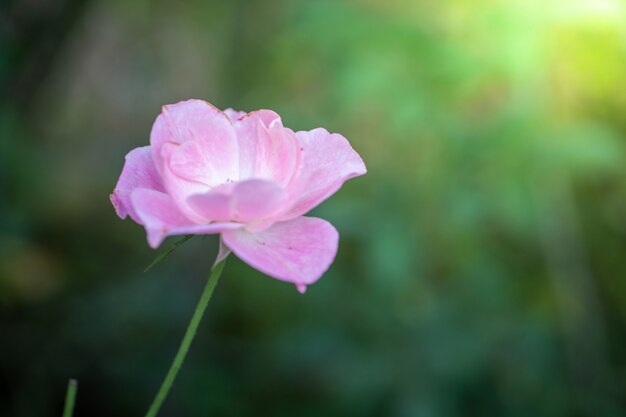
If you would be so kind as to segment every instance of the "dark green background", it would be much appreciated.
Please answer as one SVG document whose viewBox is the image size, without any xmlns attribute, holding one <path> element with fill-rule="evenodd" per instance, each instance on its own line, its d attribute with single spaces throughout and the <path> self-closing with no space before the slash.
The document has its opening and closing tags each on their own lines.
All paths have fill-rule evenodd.
<svg viewBox="0 0 626 417">
<path fill-rule="evenodd" d="M 381 416 L 404 417 L 491 416 L 625 416 L 626 410 L 626 5 L 619 0 L 384 1 L 137 1 L 25 0 L 0 4 L 0 416 L 60 416 L 66 381 L 73 376 L 80 381 L 75 417 L 142 416 L 173 357 L 216 253 L 216 237 L 194 238 L 151 272 L 141 272 L 156 254 L 146 244 L 143 228 L 117 218 L 108 200 L 128 150 L 148 143 L 151 125 L 163 104 L 199 97 L 222 107 L 275 109 L 295 131 L 322 126 L 345 135 L 367 162 L 368 175 L 351 181 L 313 213 L 333 222 L 341 234 L 339 255 L 328 273 L 303 297 L 290 285 L 271 279 L 231 257 L 186 363 L 162 411 L 162 416 Z"/>
</svg>

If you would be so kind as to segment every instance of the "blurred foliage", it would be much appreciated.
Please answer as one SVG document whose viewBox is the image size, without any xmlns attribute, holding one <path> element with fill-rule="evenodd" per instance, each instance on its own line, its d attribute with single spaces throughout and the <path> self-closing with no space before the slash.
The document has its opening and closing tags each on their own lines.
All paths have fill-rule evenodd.
<svg viewBox="0 0 626 417">
<path fill-rule="evenodd" d="M 154 395 L 181 338 L 217 249 L 215 238 L 193 239 L 148 273 L 141 273 L 154 257 L 139 226 L 117 220 L 108 200 L 128 149 L 146 144 L 150 127 L 162 104 L 201 97 L 221 107 L 276 109 L 296 131 L 322 126 L 345 135 L 364 158 L 370 173 L 350 183 L 313 213 L 332 221 L 342 234 L 339 254 L 330 271 L 303 297 L 288 285 L 266 277 L 237 260 L 231 259 L 185 366 L 163 410 L 162 416 L 626 416 L 626 118 L 626 6 L 619 0 L 496 0 L 427 2 L 403 0 L 140 1 L 23 0 L 0 5 L 0 361 L 0 415 L 20 417 L 60 414 L 67 378 L 80 379 L 76 416 L 141 415 Z"/>
</svg>

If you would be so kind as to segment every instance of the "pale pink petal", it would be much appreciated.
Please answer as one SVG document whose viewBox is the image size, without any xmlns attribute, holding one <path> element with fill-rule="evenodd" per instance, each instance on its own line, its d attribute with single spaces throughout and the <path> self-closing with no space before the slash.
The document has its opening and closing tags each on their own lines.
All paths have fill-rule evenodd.
<svg viewBox="0 0 626 417">
<path fill-rule="evenodd" d="M 131 194 L 131 201 L 138 218 L 138 222 L 144 226 L 146 230 L 149 243 L 151 247 L 155 248 L 159 246 L 165 237 L 172 235 L 191 234 L 212 234 L 219 233 L 225 230 L 232 230 L 242 227 L 242 224 L 232 223 L 222 223 L 196 224 L 189 221 L 185 215 L 179 211 L 171 198 L 166 194 L 152 189 L 140 188 L 136 188 Z"/>
<path fill-rule="evenodd" d="M 233 123 L 247 114 L 246 112 L 242 111 L 238 111 L 231 108 L 228 108 L 222 111 L 229 117 L 229 118 Z"/>
<path fill-rule="evenodd" d="M 200 216 L 204 219 L 215 221 L 223 221 L 231 219 L 231 213 L 230 204 L 232 196 L 231 192 L 225 192 L 218 188 L 203 194 L 199 194 L 191 195 L 187 200 L 188 205 Z"/>
<path fill-rule="evenodd" d="M 185 172 L 180 165 L 177 174 L 187 179 L 200 180 L 206 184 L 212 186 L 224 183 L 228 179 L 236 179 L 239 175 L 239 158 L 238 145 L 235 131 L 227 115 L 205 101 L 199 100 L 189 100 L 165 106 L 155 122 L 151 134 L 151 143 L 154 161 L 158 171 L 164 176 L 164 171 L 167 167 L 163 159 L 162 148 L 167 143 L 182 145 L 180 159 L 195 160 L 191 173 Z M 203 166 L 207 171 L 201 179 L 196 178 Z M 186 142 L 196 143 L 190 150 Z M 165 182 L 165 187 L 169 190 L 169 185 Z"/>
<path fill-rule="evenodd" d="M 202 147 L 201 142 L 197 141 L 189 141 L 179 145 L 175 145 L 176 149 L 172 152 L 169 162 L 169 167 L 173 173 L 181 178 L 192 181 L 197 182 L 213 187 L 226 183 L 235 181 L 238 177 L 238 172 L 231 171 L 230 177 L 224 172 L 224 168 L 213 160 L 220 157 L 216 153 L 208 154 L 206 149 Z M 173 144 L 171 142 L 164 145 L 164 148 Z"/>
<path fill-rule="evenodd" d="M 175 174 L 169 167 L 174 155 L 181 146 L 177 144 L 169 142 L 162 145 L 162 155 L 165 165 L 162 175 L 163 182 L 168 193 L 172 198 L 178 209 L 185 214 L 188 219 L 197 223 L 203 222 L 204 218 L 198 215 L 195 211 L 188 206 L 187 201 L 188 197 L 195 194 L 202 194 L 207 192 L 212 188 L 204 183 L 185 179 Z"/>
<path fill-rule="evenodd" d="M 259 179 L 253 179 L 237 183 L 230 187 L 221 187 L 204 194 L 194 195 L 188 198 L 188 205 L 195 210 L 197 214 L 208 220 L 229 220 L 245 223 L 256 222 L 270 218 L 281 210 L 286 200 L 286 194 L 283 188 L 273 182 Z"/>
<path fill-rule="evenodd" d="M 235 129 L 237 134 L 237 139 L 239 146 L 239 157 L 240 179 L 247 179 L 253 177 L 256 160 L 256 155 L 258 132 L 258 128 L 259 124 L 268 128 L 272 122 L 276 120 L 280 121 L 279 115 L 272 111 L 268 110 L 256 110 L 245 115 L 233 123 Z"/>
<path fill-rule="evenodd" d="M 236 221 L 245 222 L 252 222 L 264 219 L 270 217 L 280 210 L 286 199 L 286 194 L 283 188 L 273 182 L 264 180 L 253 179 L 241 182 L 235 186 L 231 202 L 232 219 Z"/>
<path fill-rule="evenodd" d="M 243 117 L 240 118 L 242 123 L 245 123 L 247 118 L 251 121 L 258 120 L 262 122 L 264 126 L 268 127 L 276 120 L 281 121 L 280 116 L 275 112 L 271 110 L 264 109 L 260 109 L 248 113 Z M 256 122 L 253 123 L 256 125 Z"/>
<path fill-rule="evenodd" d="M 366 173 L 366 168 L 361 158 L 342 135 L 331 133 L 321 128 L 310 131 L 297 132 L 302 148 L 300 167 L 294 178 L 287 189 L 292 206 L 282 218 L 287 219 L 294 218 L 304 214 L 333 194 L 349 179 Z"/>
<path fill-rule="evenodd" d="M 338 234 L 335 228 L 325 220 L 308 217 L 300 217 L 289 221 L 278 223 L 260 233 L 251 233 L 242 229 L 222 232 L 222 240 L 240 259 L 264 273 L 278 279 L 296 284 L 299 291 L 303 292 L 307 286 L 317 281 L 328 268 L 334 259 L 338 246 Z"/>
<path fill-rule="evenodd" d="M 252 175 L 256 178 L 261 178 L 271 180 L 282 186 L 287 186 L 293 177 L 300 162 L 300 157 L 301 149 L 300 142 L 294 132 L 290 129 L 283 127 L 279 120 L 271 122 L 269 129 L 259 122 L 257 128 L 257 138 L 255 169 Z"/>
<path fill-rule="evenodd" d="M 150 146 L 134 148 L 125 156 L 125 163 L 122 172 L 114 190 L 110 197 L 117 214 L 122 219 L 129 215 L 134 221 L 138 221 L 130 200 L 130 194 L 136 188 L 145 188 L 154 189 L 158 191 L 164 191 L 161 179 L 154 166 L 152 159 Z"/>
</svg>

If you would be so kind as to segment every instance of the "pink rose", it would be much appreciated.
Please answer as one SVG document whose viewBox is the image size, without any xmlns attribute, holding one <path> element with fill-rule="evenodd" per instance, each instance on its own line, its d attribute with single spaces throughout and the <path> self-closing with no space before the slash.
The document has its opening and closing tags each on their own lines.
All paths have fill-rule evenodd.
<svg viewBox="0 0 626 417">
<path fill-rule="evenodd" d="M 125 164 L 111 199 L 117 213 L 122 218 L 129 217 L 145 227 L 150 247 L 157 248 L 166 236 L 188 234 L 221 234 L 222 243 L 248 264 L 272 277 L 292 283 L 302 292 L 328 269 L 337 252 L 338 233 L 332 225 L 323 219 L 302 216 L 337 191 L 346 180 L 367 173 L 363 161 L 344 137 L 321 128 L 296 133 L 285 127 L 277 114 L 267 109 L 246 113 L 229 109 L 223 112 L 206 102 L 199 100 L 189 100 L 164 107 L 151 129 L 150 146 L 137 148 L 128 153 Z"/>
</svg>

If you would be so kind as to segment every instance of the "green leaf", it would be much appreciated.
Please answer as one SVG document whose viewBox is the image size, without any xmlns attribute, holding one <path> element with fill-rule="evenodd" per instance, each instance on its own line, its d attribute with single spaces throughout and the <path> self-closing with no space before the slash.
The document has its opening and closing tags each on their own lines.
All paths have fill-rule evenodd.
<svg viewBox="0 0 626 417">
<path fill-rule="evenodd" d="M 146 272 L 167 258 L 173 251 L 186 242 L 191 239 L 195 235 L 187 235 L 173 244 L 160 253 L 146 268 L 143 272 Z"/>
</svg>

